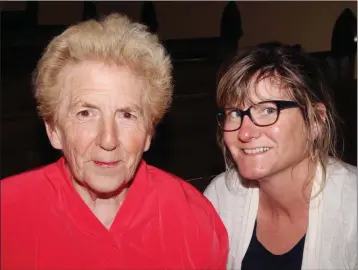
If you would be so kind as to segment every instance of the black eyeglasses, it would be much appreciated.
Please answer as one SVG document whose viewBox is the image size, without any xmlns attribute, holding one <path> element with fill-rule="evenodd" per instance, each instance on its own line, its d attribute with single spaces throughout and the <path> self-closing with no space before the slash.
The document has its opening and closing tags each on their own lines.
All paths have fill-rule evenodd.
<svg viewBox="0 0 358 270">
<path fill-rule="evenodd" d="M 220 110 L 217 114 L 217 120 L 218 124 L 222 131 L 228 132 L 233 131 L 239 130 L 243 122 L 243 118 L 246 114 L 256 126 L 260 126 L 260 127 L 273 125 L 278 120 L 281 110 L 285 109 L 292 108 L 300 107 L 298 103 L 293 101 L 273 100 L 268 101 L 264 101 L 253 105 L 246 110 L 242 110 L 235 108 L 224 108 Z"/>
</svg>

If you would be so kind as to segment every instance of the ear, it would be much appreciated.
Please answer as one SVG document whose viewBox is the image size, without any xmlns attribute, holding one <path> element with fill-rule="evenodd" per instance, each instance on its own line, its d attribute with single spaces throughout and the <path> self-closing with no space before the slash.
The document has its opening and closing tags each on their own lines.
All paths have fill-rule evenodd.
<svg viewBox="0 0 358 270">
<path fill-rule="evenodd" d="M 316 120 L 313 127 L 314 135 L 314 139 L 316 139 L 318 135 L 322 132 L 322 125 L 326 122 L 327 114 L 326 106 L 322 103 L 317 103 L 314 108 L 315 110 L 318 114 L 319 119 Z"/>
<path fill-rule="evenodd" d="M 144 152 L 148 151 L 150 147 L 152 138 L 152 134 L 148 134 L 146 137 L 145 148 L 144 147 Z"/>
<path fill-rule="evenodd" d="M 60 131 L 56 125 L 52 125 L 47 122 L 45 122 L 46 132 L 48 137 L 51 144 L 55 149 L 62 150 L 63 147 L 62 144 L 61 136 Z"/>
</svg>

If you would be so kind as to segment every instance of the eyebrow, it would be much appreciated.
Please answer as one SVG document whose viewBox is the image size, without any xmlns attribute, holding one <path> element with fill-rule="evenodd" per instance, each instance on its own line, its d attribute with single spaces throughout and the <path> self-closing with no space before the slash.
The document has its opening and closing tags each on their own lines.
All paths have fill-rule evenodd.
<svg viewBox="0 0 358 270">
<path fill-rule="evenodd" d="M 87 102 L 77 101 L 79 102 L 75 102 L 71 104 L 71 107 L 84 107 L 94 109 L 99 109 L 99 107 L 93 104 Z"/>
<path fill-rule="evenodd" d="M 137 105 L 135 104 L 133 104 L 129 106 L 125 106 L 117 109 L 117 111 L 124 112 L 138 112 L 141 114 L 143 114 L 143 109 Z M 79 101 L 71 104 L 71 107 L 83 107 L 99 110 L 101 109 L 97 106 L 93 104 L 88 102 Z"/>
</svg>

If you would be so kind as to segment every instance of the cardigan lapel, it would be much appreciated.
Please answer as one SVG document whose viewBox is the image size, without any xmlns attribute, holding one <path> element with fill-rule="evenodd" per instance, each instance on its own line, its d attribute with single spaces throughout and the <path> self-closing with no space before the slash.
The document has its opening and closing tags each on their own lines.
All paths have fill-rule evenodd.
<svg viewBox="0 0 358 270">
<path fill-rule="evenodd" d="M 237 239 L 244 239 L 241 241 L 239 241 L 239 245 L 236 254 L 234 262 L 238 263 L 240 265 L 232 265 L 231 269 L 241 269 L 241 264 L 243 259 L 245 255 L 251 240 L 253 232 L 258 209 L 259 195 L 259 190 L 257 186 L 248 188 L 246 196 L 245 204 L 244 213 L 248 213 L 246 217 L 242 221 L 241 227 L 236 230 L 240 230 L 240 234 L 236 235 Z"/>
<path fill-rule="evenodd" d="M 323 217 L 323 208 L 322 191 L 320 194 L 312 199 L 311 200 L 309 208 L 309 221 L 306 236 L 302 265 L 302 269 L 306 270 L 311 269 L 319 269 L 320 267 L 319 262 L 321 246 L 322 219 Z M 311 197 L 315 195 L 319 191 L 322 181 L 323 174 L 322 173 L 322 167 L 318 165 L 312 189 Z"/>
</svg>

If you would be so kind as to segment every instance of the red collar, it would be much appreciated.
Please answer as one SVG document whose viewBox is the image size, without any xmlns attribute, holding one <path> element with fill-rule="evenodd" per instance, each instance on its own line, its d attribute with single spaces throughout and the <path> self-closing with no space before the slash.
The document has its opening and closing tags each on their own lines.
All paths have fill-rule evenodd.
<svg viewBox="0 0 358 270">
<path fill-rule="evenodd" d="M 102 237 L 106 235 L 109 236 L 113 233 L 123 233 L 125 230 L 135 218 L 139 211 L 141 211 L 141 205 L 147 193 L 146 191 L 149 183 L 148 178 L 147 165 L 144 159 L 140 162 L 136 173 L 133 179 L 125 199 L 109 231 L 102 225 L 85 203 L 75 189 L 72 182 L 69 171 L 65 163 L 65 158 L 61 157 L 56 163 L 60 173 L 56 176 L 52 173 L 49 174 L 58 178 L 54 184 L 59 188 L 58 193 L 59 205 L 63 211 L 67 211 L 71 220 L 83 230 L 87 231 L 92 234 Z"/>
</svg>

